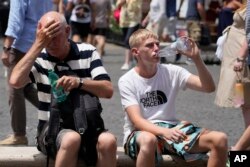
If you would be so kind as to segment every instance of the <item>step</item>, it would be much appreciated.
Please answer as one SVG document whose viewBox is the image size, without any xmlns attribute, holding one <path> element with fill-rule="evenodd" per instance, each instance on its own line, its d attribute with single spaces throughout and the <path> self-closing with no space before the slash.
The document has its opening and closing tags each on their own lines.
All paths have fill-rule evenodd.
<svg viewBox="0 0 250 167">
<path fill-rule="evenodd" d="M 45 167 L 46 165 L 46 156 L 37 150 L 37 149 L 38 148 L 29 146 L 27 147 L 0 147 L 0 167 Z M 164 160 L 162 166 L 173 167 L 205 167 L 207 164 L 207 160 L 202 160 L 191 162 L 186 162 L 182 159 L 176 156 L 172 155 L 164 155 L 163 158 Z M 136 163 L 132 160 L 126 155 L 125 155 L 122 147 L 118 147 L 117 150 L 117 167 L 134 167 Z M 83 162 L 79 160 L 78 165 L 78 167 L 85 167 Z M 50 167 L 54 167 L 54 160 L 50 159 Z"/>
</svg>

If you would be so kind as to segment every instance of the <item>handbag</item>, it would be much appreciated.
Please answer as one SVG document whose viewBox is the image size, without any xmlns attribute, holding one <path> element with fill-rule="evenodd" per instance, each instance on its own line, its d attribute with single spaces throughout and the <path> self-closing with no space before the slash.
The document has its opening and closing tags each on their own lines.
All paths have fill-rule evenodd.
<svg viewBox="0 0 250 167">
<path fill-rule="evenodd" d="M 243 68 L 242 72 L 236 72 L 237 76 L 237 81 L 235 85 L 235 91 L 234 95 L 235 95 L 234 99 L 235 107 L 237 108 L 242 106 L 242 105 L 250 107 L 250 84 L 249 69 L 247 65 L 245 65 L 244 70 Z"/>
<path fill-rule="evenodd" d="M 227 36 L 231 26 L 229 26 L 223 31 L 223 35 L 218 38 L 216 43 L 217 45 L 216 53 L 215 54 L 219 60 L 222 60 L 223 54 L 223 48 L 227 38 Z"/>
</svg>

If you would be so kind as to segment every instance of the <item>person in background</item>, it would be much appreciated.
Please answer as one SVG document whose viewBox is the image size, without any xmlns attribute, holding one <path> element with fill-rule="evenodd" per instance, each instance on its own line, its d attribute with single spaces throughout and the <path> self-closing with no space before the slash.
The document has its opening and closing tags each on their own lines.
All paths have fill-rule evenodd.
<svg viewBox="0 0 250 167">
<path fill-rule="evenodd" d="M 145 28 L 155 33 L 159 36 L 160 41 L 167 41 L 168 34 L 167 29 L 167 23 L 166 6 L 167 0 L 151 0 L 150 7 L 148 14 L 143 20 L 142 23 L 142 27 L 147 27 Z"/>
<path fill-rule="evenodd" d="M 206 14 L 204 4 L 205 0 L 189 0 L 188 7 L 186 15 L 187 25 L 188 36 L 193 39 L 194 39 L 198 45 L 201 39 L 201 27 L 202 23 L 204 26 L 206 23 Z M 190 60 L 192 59 L 187 58 L 186 64 L 191 65 L 194 63 Z"/>
<path fill-rule="evenodd" d="M 231 25 L 233 22 L 233 16 L 235 11 L 242 6 L 241 0 L 224 0 L 223 3 L 222 9 L 220 10 L 218 18 L 218 29 L 217 33 L 218 37 L 222 35 L 222 33 L 226 27 Z"/>
<path fill-rule="evenodd" d="M 166 3 L 166 10 L 167 20 L 168 18 L 167 22 L 168 36 L 168 38 L 171 42 L 176 41 L 176 29 L 177 17 L 176 4 L 176 0 L 167 0 Z"/>
<path fill-rule="evenodd" d="M 68 0 L 68 2 L 66 8 L 66 14 L 69 13 L 71 13 L 70 20 L 69 22 L 72 29 L 72 40 L 76 42 L 87 42 L 87 38 L 92 29 L 95 29 L 95 1 L 97 0 Z"/>
<path fill-rule="evenodd" d="M 5 32 L 7 28 L 9 14 L 10 6 L 10 0 L 4 0 L 0 2 L 0 37 L 4 38 L 3 39 L 3 42 L 5 37 Z M 8 67 L 4 66 L 4 77 L 7 77 L 7 68 Z"/>
<path fill-rule="evenodd" d="M 134 160 L 136 160 L 136 167 L 150 167 L 154 166 L 162 160 L 162 154 L 173 153 L 178 155 L 189 162 L 203 157 L 209 150 L 210 152 L 207 167 L 225 167 L 227 158 L 227 135 L 222 132 L 210 130 L 198 127 L 189 122 L 176 119 L 175 101 L 179 90 L 184 90 L 188 88 L 197 91 L 205 92 L 209 93 L 215 91 L 215 85 L 211 75 L 200 56 L 199 50 L 194 40 L 188 38 L 191 47 L 190 50 L 181 53 L 191 58 L 196 66 L 198 75 L 192 74 L 182 67 L 170 64 L 159 64 L 159 40 L 157 35 L 146 29 L 139 29 L 131 35 L 129 42 L 131 49 L 133 55 L 137 61 L 137 65 L 121 77 L 118 82 L 122 106 L 125 112 L 124 137 L 123 142 L 126 154 Z"/>
<path fill-rule="evenodd" d="M 234 93 L 234 87 L 235 83 L 241 78 L 239 78 L 241 74 L 236 73 L 234 70 L 234 65 L 235 61 L 238 61 L 238 63 L 242 63 L 241 60 L 245 60 L 245 58 L 239 58 L 238 55 L 239 52 L 243 46 L 246 39 L 245 27 L 246 11 L 246 5 L 245 5 L 239 9 L 234 13 L 233 20 L 234 20 L 233 24 L 224 31 L 227 35 L 225 41 L 223 45 L 223 53 L 221 63 L 220 77 L 219 80 L 216 94 L 215 99 L 215 104 L 220 107 L 229 107 L 231 108 L 235 106 L 234 101 L 235 94 Z"/>
<path fill-rule="evenodd" d="M 60 66 L 57 71 L 64 71 L 73 72 L 75 75 L 62 75 L 57 81 L 57 89 L 60 85 L 65 91 L 70 92 L 74 89 L 78 89 L 78 91 L 86 91 L 94 96 L 102 98 L 111 98 L 113 94 L 113 86 L 107 73 L 102 64 L 102 62 L 98 53 L 92 45 L 83 43 L 76 43 L 68 39 L 70 32 L 70 28 L 67 23 L 65 17 L 57 12 L 53 11 L 47 13 L 42 16 L 38 24 L 36 38 L 31 48 L 18 63 L 13 70 L 10 80 L 10 84 L 15 88 L 19 88 L 31 81 L 36 85 L 39 92 L 39 100 L 40 104 L 38 110 L 39 121 L 38 132 L 41 132 L 46 123 L 49 119 L 51 109 L 50 105 L 51 101 L 51 86 L 48 77 L 48 71 Z M 68 128 L 62 128 L 56 138 L 56 145 L 58 149 L 56 157 L 55 166 L 60 167 L 77 166 L 78 156 L 83 157 L 79 152 L 81 144 L 85 147 L 86 138 L 95 141 L 95 145 L 93 147 L 96 152 L 97 158 L 96 162 L 92 162 L 87 166 L 108 167 L 116 167 L 116 140 L 115 136 L 104 129 L 104 125 L 98 126 L 93 136 L 88 136 L 88 128 L 93 124 L 104 124 L 99 114 L 93 115 L 102 121 L 92 123 L 88 122 L 88 127 L 82 137 L 75 130 Z M 83 155 L 87 155 L 91 152 L 86 152 L 84 148 Z M 94 157 L 88 157 L 92 159 Z"/>
<path fill-rule="evenodd" d="M 116 4 L 116 8 L 121 8 L 119 25 L 122 30 L 123 34 L 124 43 L 125 51 L 125 59 L 124 63 L 121 68 L 121 70 L 128 70 L 132 65 L 132 56 L 129 47 L 129 43 L 128 43 L 130 35 L 135 31 L 138 29 L 139 29 L 142 18 L 142 0 L 117 0 Z"/>
<path fill-rule="evenodd" d="M 167 23 L 168 35 L 168 39 L 172 42 L 176 41 L 176 31 L 177 17 L 176 4 L 176 0 L 167 0 L 166 9 L 166 14 L 168 19 Z M 175 59 L 174 63 L 178 63 L 181 58 L 181 54 L 177 53 Z"/>
<path fill-rule="evenodd" d="M 95 25 L 95 29 L 91 30 L 91 31 L 89 35 L 90 40 L 89 38 L 90 43 L 97 47 L 98 52 L 100 53 L 101 57 L 105 54 L 105 49 L 104 51 L 106 40 L 106 38 L 107 32 L 109 28 L 109 22 L 111 11 L 111 4 L 110 0 L 99 0 L 95 2 L 96 12 Z"/>
<path fill-rule="evenodd" d="M 246 8 L 246 15 L 245 26 L 246 40 L 244 40 L 242 47 L 238 55 L 238 57 L 234 64 L 233 70 L 236 72 L 240 72 L 240 73 L 247 67 L 249 71 L 250 67 L 250 63 L 249 62 L 250 58 L 249 54 L 250 56 L 250 2 L 248 1 L 243 1 L 243 4 L 247 3 Z M 234 151 L 242 151 L 249 150 L 250 146 L 250 106 L 243 104 L 241 107 L 242 109 L 245 126 L 245 129 L 243 133 L 235 144 L 235 145 L 231 147 L 231 150 Z M 250 99 L 246 99 L 244 100 L 248 100 Z"/>
<path fill-rule="evenodd" d="M 35 1 L 31 0 L 10 0 L 10 12 L 7 29 L 5 33 L 6 37 L 3 43 L 3 50 L 1 58 L 3 63 L 8 69 L 7 80 L 9 80 L 10 75 L 14 67 L 25 54 L 29 49 L 34 42 L 37 24 L 38 21 L 43 14 L 51 10 L 53 6 L 52 0 Z M 27 145 L 28 141 L 26 135 L 26 115 L 25 98 L 31 102 L 34 106 L 38 107 L 38 103 L 37 90 L 35 89 L 33 84 L 28 83 L 17 89 L 9 85 L 8 90 L 9 95 L 8 99 L 9 103 L 11 120 L 11 126 L 13 131 L 13 135 L 11 135 L 4 140 L 0 141 L 0 145 Z"/>
</svg>

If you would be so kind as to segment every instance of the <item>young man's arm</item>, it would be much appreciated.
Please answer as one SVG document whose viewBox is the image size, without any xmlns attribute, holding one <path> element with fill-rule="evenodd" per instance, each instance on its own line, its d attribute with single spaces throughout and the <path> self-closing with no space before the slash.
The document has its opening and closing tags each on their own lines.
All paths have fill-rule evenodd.
<svg viewBox="0 0 250 167">
<path fill-rule="evenodd" d="M 173 128 L 173 129 L 164 128 L 156 125 L 145 119 L 144 119 L 140 113 L 140 107 L 137 105 L 132 105 L 128 107 L 125 110 L 127 113 L 130 120 L 133 124 L 134 126 L 137 130 L 149 132 L 155 135 L 160 136 L 165 139 L 168 140 L 170 140 L 174 142 L 178 142 L 181 138 L 183 141 L 186 137 L 185 134 L 181 131 L 177 129 Z"/>
<path fill-rule="evenodd" d="M 195 64 L 198 72 L 198 76 L 193 74 L 188 78 L 187 83 L 187 87 L 191 89 L 206 92 L 211 92 L 215 91 L 215 84 L 213 79 L 211 75 L 203 61 L 201 57 L 200 58 L 200 53 L 199 49 L 193 40 L 190 40 L 191 42 L 192 47 L 191 50 L 184 53 L 184 52 L 181 53 L 186 55 L 186 56 L 191 58 Z"/>
</svg>

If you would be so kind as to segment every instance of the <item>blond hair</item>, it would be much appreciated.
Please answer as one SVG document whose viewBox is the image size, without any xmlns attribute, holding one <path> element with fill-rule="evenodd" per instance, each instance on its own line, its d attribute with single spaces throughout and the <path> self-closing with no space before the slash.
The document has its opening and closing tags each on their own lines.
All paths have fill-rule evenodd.
<svg viewBox="0 0 250 167">
<path fill-rule="evenodd" d="M 137 47 L 143 42 L 141 41 L 144 41 L 149 38 L 153 38 L 158 39 L 158 36 L 154 33 L 153 32 L 146 29 L 139 29 L 133 33 L 130 37 L 129 40 L 129 44 L 130 48 Z"/>
</svg>

